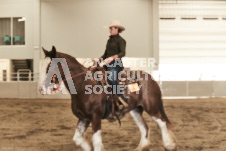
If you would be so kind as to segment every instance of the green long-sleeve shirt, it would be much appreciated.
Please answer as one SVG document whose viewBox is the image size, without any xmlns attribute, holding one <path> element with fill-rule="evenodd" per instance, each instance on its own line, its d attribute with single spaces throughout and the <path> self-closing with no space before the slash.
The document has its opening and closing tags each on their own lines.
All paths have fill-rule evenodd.
<svg viewBox="0 0 226 151">
<path fill-rule="evenodd" d="M 106 49 L 103 56 L 101 58 L 105 59 L 109 57 L 117 54 L 119 58 L 121 58 L 125 56 L 126 50 L 125 51 L 126 47 L 126 41 L 118 34 L 114 36 L 110 36 L 109 40 L 107 42 Z"/>
</svg>

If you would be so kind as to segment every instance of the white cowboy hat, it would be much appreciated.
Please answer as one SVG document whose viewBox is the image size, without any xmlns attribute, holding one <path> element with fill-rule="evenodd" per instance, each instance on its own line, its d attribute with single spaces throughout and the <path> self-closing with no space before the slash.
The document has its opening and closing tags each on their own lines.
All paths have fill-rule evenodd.
<svg viewBox="0 0 226 151">
<path fill-rule="evenodd" d="M 122 30 L 120 31 L 124 31 L 125 29 L 126 28 L 122 26 L 120 22 L 121 21 L 116 20 L 112 20 L 110 23 L 109 27 L 108 25 L 109 29 L 111 27 L 118 27 L 118 28 Z"/>
</svg>

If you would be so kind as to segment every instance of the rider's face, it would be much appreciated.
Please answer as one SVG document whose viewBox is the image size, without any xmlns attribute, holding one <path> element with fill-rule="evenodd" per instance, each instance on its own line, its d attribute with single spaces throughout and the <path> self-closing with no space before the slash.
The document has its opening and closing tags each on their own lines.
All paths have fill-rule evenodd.
<svg viewBox="0 0 226 151">
<path fill-rule="evenodd" d="M 110 34 L 113 35 L 117 35 L 118 33 L 118 28 L 116 27 L 110 27 L 109 30 Z"/>
</svg>

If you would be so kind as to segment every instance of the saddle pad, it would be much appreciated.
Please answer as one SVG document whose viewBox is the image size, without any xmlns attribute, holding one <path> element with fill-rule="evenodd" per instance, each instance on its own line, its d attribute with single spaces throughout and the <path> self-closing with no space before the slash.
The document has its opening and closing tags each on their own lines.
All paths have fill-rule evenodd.
<svg viewBox="0 0 226 151">
<path fill-rule="evenodd" d="M 140 90 L 139 85 L 138 87 L 138 83 L 131 83 L 133 84 L 129 84 L 128 87 L 130 91 L 131 92 L 135 92 Z"/>
</svg>

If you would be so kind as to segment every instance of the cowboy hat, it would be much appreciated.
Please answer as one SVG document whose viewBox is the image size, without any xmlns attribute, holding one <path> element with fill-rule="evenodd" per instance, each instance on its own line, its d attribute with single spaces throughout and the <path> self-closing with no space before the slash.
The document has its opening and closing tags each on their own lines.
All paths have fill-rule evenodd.
<svg viewBox="0 0 226 151">
<path fill-rule="evenodd" d="M 125 29 L 126 28 L 122 26 L 120 22 L 121 21 L 116 20 L 112 20 L 110 23 L 109 28 L 112 27 L 118 27 L 118 28 L 122 30 L 120 31 L 124 31 Z"/>
</svg>

